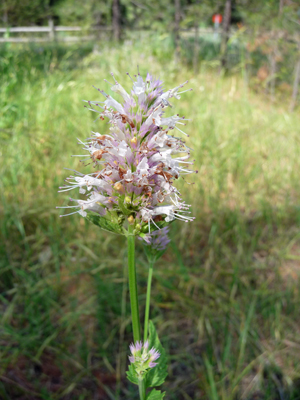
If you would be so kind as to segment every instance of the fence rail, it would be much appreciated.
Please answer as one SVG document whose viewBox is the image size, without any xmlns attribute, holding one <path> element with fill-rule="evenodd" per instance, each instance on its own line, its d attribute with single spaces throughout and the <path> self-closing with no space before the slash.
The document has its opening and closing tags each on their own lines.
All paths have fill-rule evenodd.
<svg viewBox="0 0 300 400">
<path fill-rule="evenodd" d="M 99 26 L 101 27 L 94 27 L 87 29 L 77 26 L 54 26 L 53 20 L 49 19 L 49 25 L 41 27 L 37 26 L 25 27 L 0 27 L 0 43 L 7 42 L 18 43 L 41 42 L 47 42 L 55 40 L 65 42 L 71 42 L 93 40 L 97 38 L 97 33 L 104 32 L 112 32 L 113 28 L 111 27 Z M 87 31 L 92 34 L 77 36 L 62 36 L 56 34 L 59 32 L 82 32 L 87 33 Z M 49 34 L 43 37 L 23 36 L 10 36 L 16 33 L 31 33 L 35 34 L 38 33 Z M 215 32 L 212 28 L 199 28 L 199 34 L 211 34 Z M 179 29 L 184 33 L 189 34 L 194 30 L 186 29 Z M 137 30 L 143 30 L 142 28 Z"/>
<path fill-rule="evenodd" d="M 26 43 L 27 42 L 46 42 L 56 40 L 66 42 L 72 42 L 88 40 L 92 40 L 96 38 L 96 32 L 104 31 L 108 32 L 112 31 L 112 27 L 96 27 L 87 29 L 90 32 L 94 32 L 94 35 L 70 36 L 60 36 L 55 33 L 60 32 L 86 32 L 86 30 L 80 27 L 76 26 L 55 26 L 52 19 L 49 19 L 49 23 L 48 26 L 38 27 L 40 26 L 24 27 L 0 27 L 0 35 L 2 32 L 3 36 L 0 39 L 0 43 L 3 42 Z M 44 37 L 14 37 L 9 35 L 16 33 L 47 33 L 48 35 Z"/>
<path fill-rule="evenodd" d="M 8 31 L 12 33 L 17 33 L 38 32 L 48 32 L 52 31 L 50 26 L 46 27 L 33 26 L 31 27 L 18 27 L 4 28 L 0 28 L 0 32 L 2 33 L 6 33 Z M 53 26 L 54 31 L 81 31 L 82 29 L 81 27 L 73 26 Z"/>
<path fill-rule="evenodd" d="M 46 38 L 37 38 L 31 37 L 25 38 L 27 37 L 22 37 L 14 38 L 10 37 L 8 38 L 0 38 L 0 43 L 10 42 L 11 43 L 33 43 L 48 42 L 52 39 Z M 95 39 L 95 35 L 87 35 L 85 36 L 67 36 L 59 38 L 60 43 L 61 42 L 70 42 L 87 41 L 91 41 Z"/>
</svg>

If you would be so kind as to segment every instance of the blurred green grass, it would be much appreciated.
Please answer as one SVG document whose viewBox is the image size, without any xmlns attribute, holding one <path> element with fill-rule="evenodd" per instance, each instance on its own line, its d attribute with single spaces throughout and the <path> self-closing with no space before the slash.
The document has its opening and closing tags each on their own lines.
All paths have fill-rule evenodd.
<svg viewBox="0 0 300 400">
<path fill-rule="evenodd" d="M 162 46 L 151 47 L 129 41 L 117 48 L 104 45 L 92 51 L 93 46 L 36 46 L 26 49 L 15 46 L 2 47 L 0 51 L 1 83 L 0 95 L 1 209 L 1 260 L 0 397 L 4 399 L 136 399 L 136 391 L 125 379 L 128 345 L 132 340 L 126 276 L 126 247 L 123 238 L 100 231 L 77 215 L 60 219 L 56 206 L 66 204 L 70 195 L 56 192 L 68 173 L 64 168 L 88 170 L 70 155 L 80 152 L 76 137 L 85 138 L 91 130 L 105 132 L 107 124 L 92 121 L 97 117 L 83 108 L 82 99 L 98 100 L 98 96 L 92 85 L 109 90 L 104 80 L 112 70 L 119 81 L 130 87 L 126 72 L 135 73 L 137 63 L 142 74 L 148 71 L 164 80 L 167 89 L 188 79 L 193 92 L 184 94 L 175 111 L 190 120 L 186 128 L 199 172 L 192 182 L 179 182 L 183 196 L 192 206 L 196 221 L 190 224 L 177 222 L 172 225 L 172 245 L 155 269 L 152 305 L 152 316 L 170 358 L 169 378 L 165 386 L 169 399 L 223 399 L 300 399 L 300 368 L 299 273 L 300 269 L 299 198 L 299 113 L 289 114 L 284 102 L 270 103 L 265 95 L 251 92 L 243 75 L 218 76 L 204 61 L 197 76 L 185 65 L 174 65 L 170 51 Z M 138 275 L 141 304 L 145 301 L 147 267 L 142 249 L 138 247 Z"/>
</svg>

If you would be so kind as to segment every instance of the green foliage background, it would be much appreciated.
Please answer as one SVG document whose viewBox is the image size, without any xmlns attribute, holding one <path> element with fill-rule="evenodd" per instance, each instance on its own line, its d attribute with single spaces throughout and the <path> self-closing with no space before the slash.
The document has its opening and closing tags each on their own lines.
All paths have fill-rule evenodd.
<svg viewBox="0 0 300 400">
<path fill-rule="evenodd" d="M 53 18 L 59 25 L 70 24 L 89 26 L 93 25 L 110 26 L 112 21 L 112 6 L 113 0 L 87 0 L 83 2 L 78 0 L 3 0 L 0 5 L 0 13 L 2 17 L 2 25 L 14 26 L 47 25 L 49 16 Z M 129 0 L 120 0 L 121 19 L 123 27 L 138 28 L 150 28 L 156 31 L 166 31 L 173 25 L 175 8 L 174 0 L 147 0 L 142 2 Z M 241 22 L 258 27 L 279 26 L 283 17 L 279 14 L 281 0 L 232 0 L 232 23 Z M 182 26 L 194 26 L 196 22 L 203 25 L 212 24 L 211 19 L 213 13 L 223 13 L 225 4 L 224 0 L 180 0 Z M 296 1 L 290 1 L 282 0 L 283 10 L 286 15 L 290 13 L 295 17 L 299 14 L 300 4 Z"/>
<path fill-rule="evenodd" d="M 194 182 L 178 182 L 183 197 L 192 207 L 196 220 L 190 224 L 176 222 L 171 225 L 171 245 L 155 267 L 151 314 L 160 339 L 169 357 L 167 382 L 160 388 L 170 400 L 299 399 L 300 388 L 299 283 L 300 260 L 299 211 L 299 108 L 291 114 L 288 109 L 290 93 L 280 88 L 281 81 L 290 82 L 297 53 L 288 52 L 279 64 L 278 87 L 273 102 L 254 74 L 268 57 L 258 49 L 253 52 L 250 66 L 243 57 L 246 43 L 233 40 L 229 43 L 230 70 L 225 76 L 218 73 L 218 48 L 207 40 L 201 39 L 198 73 L 192 67 L 194 38 L 182 36 L 182 59 L 180 64 L 174 64 L 172 37 L 165 30 L 172 25 L 173 5 L 167 1 L 153 2 L 145 8 L 123 1 L 123 23 L 155 27 L 157 33 L 131 33 L 118 45 L 104 39 L 73 45 L 56 43 L 23 45 L 5 44 L 0 47 L 0 315 L 0 399 L 38 399 L 137 399 L 136 387 L 126 381 L 128 346 L 132 339 L 126 267 L 126 246 L 123 238 L 104 231 L 76 215 L 59 219 L 55 206 L 67 205 L 69 194 L 56 192 L 68 173 L 64 168 L 89 170 L 70 155 L 79 153 L 76 137 L 83 139 L 93 130 L 105 133 L 107 126 L 94 121 L 95 116 L 84 109 L 82 99 L 98 100 L 93 84 L 109 92 L 109 86 L 103 80 L 113 71 L 117 79 L 128 89 L 131 83 L 125 71 L 134 74 L 138 63 L 142 75 L 149 71 L 163 80 L 168 89 L 188 79 L 193 92 L 184 94 L 176 106 L 176 112 L 190 119 L 186 129 L 199 173 Z M 111 24 L 111 4 L 102 2 L 86 2 L 80 16 L 74 2 L 39 3 L 34 9 L 40 17 L 33 17 L 31 5 L 23 1 L 26 12 L 13 14 L 16 25 L 45 24 L 50 13 L 62 24 Z M 222 8 L 222 2 L 183 3 L 182 27 L 193 26 L 195 14 L 204 25 L 209 23 L 211 8 Z M 142 247 L 137 245 L 138 282 L 141 305 L 145 301 L 147 270 L 147 262 Z M 255 13 L 258 2 L 236 1 L 236 9 L 256 30 Z M 278 3 L 265 1 L 264 10 L 270 7 L 275 29 Z M 284 11 L 287 18 L 296 10 L 295 3 Z"/>
</svg>

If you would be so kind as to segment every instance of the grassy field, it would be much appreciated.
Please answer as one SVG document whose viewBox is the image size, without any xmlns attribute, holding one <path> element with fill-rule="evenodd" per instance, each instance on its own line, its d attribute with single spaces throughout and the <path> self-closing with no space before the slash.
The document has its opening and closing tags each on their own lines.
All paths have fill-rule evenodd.
<svg viewBox="0 0 300 400">
<path fill-rule="evenodd" d="M 82 99 L 99 100 L 93 85 L 109 90 L 104 80 L 112 70 L 118 81 L 128 87 L 130 83 L 125 71 L 134 74 L 138 63 L 142 74 L 148 71 L 164 80 L 166 88 L 171 88 L 188 79 L 193 92 L 186 93 L 176 105 L 176 111 L 190 120 L 186 128 L 199 172 L 193 186 L 183 181 L 179 183 L 184 199 L 192 205 L 196 221 L 190 224 L 172 223 L 172 241 L 168 250 L 155 267 L 151 314 L 169 357 L 169 376 L 164 387 L 168 400 L 300 400 L 300 284 L 300 209 L 299 205 L 300 129 L 299 110 L 291 115 L 283 99 L 271 103 L 267 97 L 250 89 L 244 73 L 221 78 L 203 62 L 197 76 L 185 65 L 176 66 L 162 46 L 151 50 L 146 45 L 126 43 L 120 48 L 100 47 L 92 53 L 92 47 L 34 47 L 22 50 L 15 47 L 2 48 L 0 53 L 1 85 L 0 91 L 1 217 L 0 263 L 1 269 L 0 324 L 0 398 L 4 400 L 109 399 L 114 400 L 137 399 L 136 389 L 125 378 L 129 343 L 132 339 L 126 268 L 126 250 L 125 239 L 99 230 L 77 215 L 60 219 L 55 207 L 67 204 L 69 195 L 56 192 L 69 173 L 64 168 L 88 170 L 70 155 L 79 153 L 76 137 L 84 139 L 91 130 L 105 132 L 107 126 L 94 121 L 95 115 L 83 108 Z M 145 302 L 147 266 L 142 247 L 137 245 L 138 280 L 141 305 Z"/>
</svg>

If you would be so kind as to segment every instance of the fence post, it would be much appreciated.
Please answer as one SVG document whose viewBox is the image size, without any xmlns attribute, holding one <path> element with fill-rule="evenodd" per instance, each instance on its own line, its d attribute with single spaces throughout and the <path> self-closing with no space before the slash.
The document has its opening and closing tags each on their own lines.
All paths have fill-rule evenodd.
<svg viewBox="0 0 300 400">
<path fill-rule="evenodd" d="M 199 51 L 199 23 L 196 17 L 195 25 L 194 30 L 195 28 L 194 39 L 194 48 L 193 61 L 194 73 L 197 74 L 198 72 Z"/>
<path fill-rule="evenodd" d="M 231 0 L 226 0 L 224 12 L 223 24 L 223 28 L 221 46 L 220 51 L 221 55 L 221 59 L 220 72 L 222 69 L 226 69 L 227 55 L 227 44 L 229 37 L 230 26 L 231 18 L 231 8 L 232 4 Z"/>
<path fill-rule="evenodd" d="M 121 38 L 121 20 L 120 1 L 118 0 L 113 0 L 112 10 L 113 12 L 113 17 L 112 21 L 113 29 L 113 37 L 116 42 L 119 42 Z"/>
<path fill-rule="evenodd" d="M 49 37 L 50 41 L 54 41 L 55 39 L 55 35 L 54 22 L 52 18 L 51 17 L 48 19 L 49 29 Z"/>
<path fill-rule="evenodd" d="M 180 25 L 179 27 L 181 14 L 180 5 L 180 0 L 175 0 L 175 6 L 174 25 L 174 30 L 175 58 L 175 63 L 178 64 L 180 60 L 180 32 L 179 34 Z"/>
<path fill-rule="evenodd" d="M 295 69 L 295 73 L 293 86 L 293 90 L 292 97 L 290 105 L 290 112 L 292 112 L 293 111 L 295 107 L 297 102 L 298 90 L 300 79 L 300 41 L 298 37 L 298 58 Z"/>
</svg>

